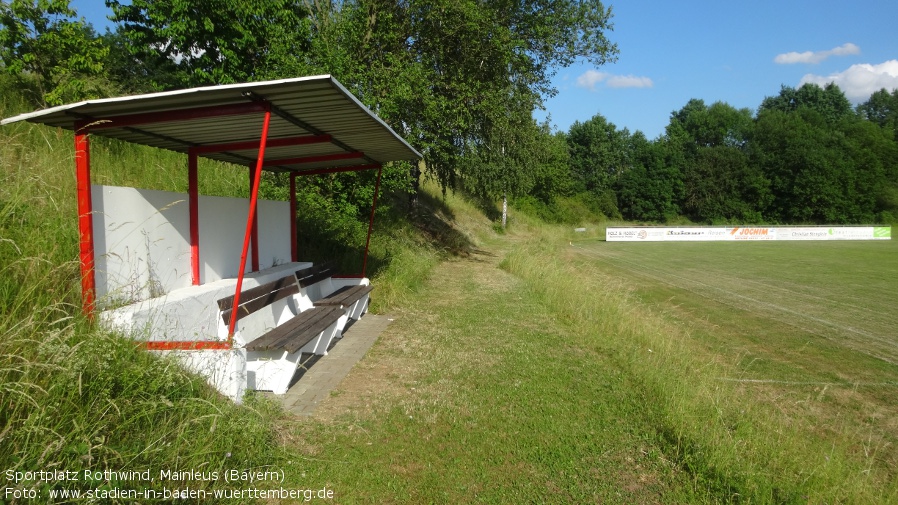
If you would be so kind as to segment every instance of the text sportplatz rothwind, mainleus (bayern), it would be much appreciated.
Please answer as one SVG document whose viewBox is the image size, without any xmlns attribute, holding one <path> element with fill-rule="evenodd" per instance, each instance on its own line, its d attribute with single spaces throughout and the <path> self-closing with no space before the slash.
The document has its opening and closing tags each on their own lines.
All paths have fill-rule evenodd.
<svg viewBox="0 0 898 505">
<path fill-rule="evenodd" d="M 210 482 L 222 480 L 231 483 L 255 483 L 264 481 L 282 483 L 284 479 L 284 471 L 277 469 L 234 469 L 217 471 L 197 470 L 184 470 L 162 469 L 155 472 L 148 469 L 139 471 L 131 470 L 83 470 L 79 471 L 59 470 L 43 470 L 29 471 L 7 470 L 4 475 L 8 482 L 16 484 L 23 482 L 42 482 L 46 483 L 63 481 L 76 482 L 144 481 L 149 482 L 157 481 L 164 482 L 170 481 L 177 482 Z"/>
</svg>

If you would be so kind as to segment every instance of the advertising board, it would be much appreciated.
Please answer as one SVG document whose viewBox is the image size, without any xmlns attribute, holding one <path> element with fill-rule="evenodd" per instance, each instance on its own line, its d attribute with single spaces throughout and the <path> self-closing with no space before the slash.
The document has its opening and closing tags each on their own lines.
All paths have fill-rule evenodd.
<svg viewBox="0 0 898 505">
<path fill-rule="evenodd" d="M 891 240 L 891 226 L 730 226 L 706 227 L 696 226 L 694 227 L 607 227 L 606 232 L 606 241 L 643 241 L 647 242 L 660 241 L 759 241 L 782 240 Z"/>
</svg>

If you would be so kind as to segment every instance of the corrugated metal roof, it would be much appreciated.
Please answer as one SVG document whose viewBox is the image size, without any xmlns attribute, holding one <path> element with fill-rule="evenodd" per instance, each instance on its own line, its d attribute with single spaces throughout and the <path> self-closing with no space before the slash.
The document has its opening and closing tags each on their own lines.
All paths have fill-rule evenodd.
<svg viewBox="0 0 898 505">
<path fill-rule="evenodd" d="M 114 127 L 116 118 L 149 113 L 171 113 L 209 107 L 215 108 L 260 101 L 270 102 L 273 111 L 265 155 L 268 170 L 301 170 L 420 159 L 421 155 L 330 75 L 323 75 L 280 80 L 195 88 L 150 94 L 84 101 L 23 114 L 0 121 L 2 125 L 20 121 L 26 121 L 73 130 L 85 120 L 104 127 L 91 129 L 89 133 L 185 153 L 192 147 L 239 142 L 260 141 L 263 113 L 241 114 L 157 121 L 130 126 Z M 202 153 L 204 157 L 250 166 L 255 165 L 257 147 L 227 151 Z M 330 142 L 278 146 L 275 140 L 329 134 Z"/>
</svg>

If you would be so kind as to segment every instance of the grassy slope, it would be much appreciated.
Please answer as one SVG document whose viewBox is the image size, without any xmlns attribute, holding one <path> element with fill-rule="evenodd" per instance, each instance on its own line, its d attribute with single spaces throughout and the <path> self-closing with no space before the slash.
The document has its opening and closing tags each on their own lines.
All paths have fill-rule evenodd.
<svg viewBox="0 0 898 505">
<path fill-rule="evenodd" d="M 72 135 L 68 132 L 19 124 L 4 127 L 0 134 L 0 385 L 0 464 L 5 482 L 9 471 L 65 470 L 69 471 L 98 470 L 137 471 L 182 470 L 215 471 L 264 465 L 280 457 L 270 422 L 276 415 L 270 405 L 252 400 L 239 407 L 213 393 L 204 381 L 185 373 L 172 362 L 142 352 L 133 345 L 90 324 L 80 314 L 80 286 L 78 269 Z M 93 146 L 94 180 L 128 184 L 143 176 L 140 186 L 173 190 L 181 183 L 166 166 L 183 166 L 174 155 L 95 142 Z M 38 490 L 47 501 L 49 489 L 107 489 L 128 483 L 108 479 L 55 482 L 35 477 L 10 485 Z M 220 192 L 229 192 L 225 186 L 236 179 L 224 176 L 212 179 Z M 0 116 L 5 117 L 16 111 L 16 104 L 0 103 Z M 207 173 L 222 170 L 222 166 L 206 165 Z M 204 488 L 221 485 L 198 482 L 193 486 Z M 154 167 L 140 176 L 137 166 Z"/>
</svg>

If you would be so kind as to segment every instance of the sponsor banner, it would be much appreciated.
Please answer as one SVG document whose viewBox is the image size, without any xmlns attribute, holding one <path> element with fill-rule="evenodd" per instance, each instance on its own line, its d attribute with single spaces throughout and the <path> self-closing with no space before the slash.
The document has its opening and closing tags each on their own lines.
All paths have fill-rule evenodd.
<svg viewBox="0 0 898 505">
<path fill-rule="evenodd" d="M 726 228 L 728 237 L 728 239 L 739 240 L 777 240 L 777 229 L 770 227 L 733 227 L 731 228 Z"/>
<path fill-rule="evenodd" d="M 731 226 L 729 227 L 607 227 L 606 232 L 606 241 L 613 241 L 741 241 L 800 240 L 891 240 L 891 226 L 836 226 L 832 227 L 820 226 Z"/>
</svg>

